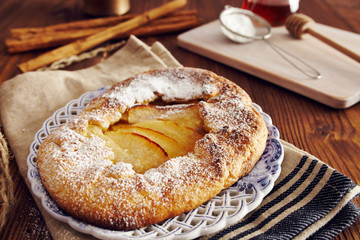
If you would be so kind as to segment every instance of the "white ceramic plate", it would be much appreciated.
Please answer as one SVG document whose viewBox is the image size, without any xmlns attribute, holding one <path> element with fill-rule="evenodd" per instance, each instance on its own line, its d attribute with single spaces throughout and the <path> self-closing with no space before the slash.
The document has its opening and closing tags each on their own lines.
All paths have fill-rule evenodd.
<svg viewBox="0 0 360 240">
<path fill-rule="evenodd" d="M 131 231 L 115 231 L 97 227 L 78 220 L 72 217 L 62 210 L 48 194 L 41 180 L 37 165 L 37 154 L 39 147 L 42 142 L 50 133 L 55 128 L 59 125 L 68 121 L 83 110 L 89 101 L 103 93 L 108 88 L 106 87 L 93 92 L 89 92 L 83 95 L 78 99 L 70 101 L 65 107 L 58 110 L 48 119 L 44 123 L 42 127 L 37 133 L 33 142 L 30 147 L 30 153 L 27 160 L 28 168 L 28 178 L 30 182 L 33 193 L 41 199 L 44 209 L 52 216 L 58 220 L 68 223 L 72 228 L 80 232 L 89 234 L 101 239 L 151 239 L 155 238 L 162 239 L 190 239 L 216 232 L 240 220 L 248 213 L 257 207 L 271 190 L 281 171 L 281 164 L 283 160 L 283 147 L 279 139 L 279 133 L 276 127 L 272 123 L 270 116 L 263 112 L 259 106 L 254 103 L 254 106 L 260 113 L 267 125 L 269 131 L 266 149 L 258 162 L 252 171 L 246 176 L 240 179 L 232 186 L 224 190 L 212 199 L 192 211 L 151 226 Z"/>
</svg>

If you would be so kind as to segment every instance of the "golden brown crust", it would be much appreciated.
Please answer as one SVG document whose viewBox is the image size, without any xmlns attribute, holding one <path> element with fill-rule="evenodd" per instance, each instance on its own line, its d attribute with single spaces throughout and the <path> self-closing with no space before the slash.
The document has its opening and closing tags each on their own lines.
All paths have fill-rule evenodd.
<svg viewBox="0 0 360 240">
<path fill-rule="evenodd" d="M 163 70 L 154 70 L 134 77 L 113 86 L 103 95 L 91 101 L 84 111 L 73 120 L 53 131 L 40 147 L 38 155 L 38 166 L 44 185 L 54 200 L 67 212 L 76 217 L 92 224 L 112 229 L 130 230 L 159 222 L 195 208 L 213 197 L 223 189 L 230 186 L 252 169 L 264 150 L 267 136 L 266 126 L 258 112 L 252 107 L 250 98 L 242 89 L 230 81 L 209 71 L 191 68 L 170 68 Z M 199 100 L 200 112 L 207 134 L 201 139 L 197 141 L 194 150 L 186 155 L 170 159 L 158 167 L 150 169 L 143 174 L 136 173 L 130 164 L 113 161 L 114 155 L 105 145 L 104 141 L 96 137 L 87 137 L 90 125 L 96 125 L 105 130 L 118 121 L 126 110 L 136 104 L 143 104 L 160 99 L 167 102 L 184 102 L 192 100 Z"/>
</svg>

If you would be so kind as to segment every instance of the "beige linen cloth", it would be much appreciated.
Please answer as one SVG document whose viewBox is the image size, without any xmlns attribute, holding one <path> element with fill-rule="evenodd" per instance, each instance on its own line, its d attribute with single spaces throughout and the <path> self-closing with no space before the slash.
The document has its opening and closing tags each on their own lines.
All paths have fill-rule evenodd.
<svg viewBox="0 0 360 240">
<path fill-rule="evenodd" d="M 266 197 L 261 205 L 251 214 L 237 224 L 210 236 L 206 236 L 203 238 L 222 239 L 228 239 L 233 237 L 248 239 L 252 237 L 276 239 L 278 235 L 283 239 L 304 238 L 318 235 L 330 237 L 356 221 L 359 213 L 358 208 L 350 200 L 360 192 L 360 187 L 353 183 L 348 179 L 312 156 L 283 141 L 285 155 L 281 174 L 272 192 Z M 105 61 L 89 68 L 77 71 L 55 71 L 31 72 L 19 75 L 1 85 L 0 90 L 0 115 L 7 139 L 16 159 L 18 167 L 28 187 L 27 170 L 26 160 L 29 153 L 29 147 L 33 140 L 36 133 L 41 127 L 43 122 L 72 99 L 76 99 L 86 92 L 95 90 L 104 86 L 108 86 L 125 79 L 133 75 L 150 69 L 182 66 L 167 50 L 164 46 L 157 42 L 150 46 L 145 44 L 135 37 L 131 36 L 126 45 Z M 57 221 L 44 211 L 39 200 L 34 197 L 36 203 L 44 217 L 53 239 L 92 239 L 91 236 L 74 231 L 67 224 Z M 301 214 L 301 210 L 321 205 L 318 201 L 323 198 L 322 189 L 329 198 L 324 205 L 325 210 L 321 210 L 313 218 L 308 215 Z M 342 223 L 344 216 L 352 216 L 341 228 L 337 227 L 328 228 L 328 224 L 337 226 L 336 220 Z M 295 223 L 301 219 L 313 219 L 304 226 L 300 227 Z M 283 234 L 290 229 L 294 229 L 292 234 Z M 335 189 L 333 194 L 324 188 Z M 319 228 L 324 229 L 321 233 Z M 295 221 L 294 226 L 290 224 Z"/>
</svg>

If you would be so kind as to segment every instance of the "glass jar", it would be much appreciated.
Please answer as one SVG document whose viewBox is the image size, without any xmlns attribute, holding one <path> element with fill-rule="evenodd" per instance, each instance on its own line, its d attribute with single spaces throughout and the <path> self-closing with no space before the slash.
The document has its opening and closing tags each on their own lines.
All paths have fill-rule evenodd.
<svg viewBox="0 0 360 240">
<path fill-rule="evenodd" d="M 273 26 L 280 26 L 284 25 L 286 18 L 297 11 L 299 7 L 299 0 L 243 0 L 242 8 L 247 9 L 261 16 L 269 22 Z"/>
</svg>

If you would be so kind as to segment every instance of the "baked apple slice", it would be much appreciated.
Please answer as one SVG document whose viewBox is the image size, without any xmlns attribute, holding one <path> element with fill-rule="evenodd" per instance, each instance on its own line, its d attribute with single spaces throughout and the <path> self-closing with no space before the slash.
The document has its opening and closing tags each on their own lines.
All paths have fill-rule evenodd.
<svg viewBox="0 0 360 240">
<path fill-rule="evenodd" d="M 122 120 L 131 123 L 135 123 L 154 120 L 166 120 L 175 122 L 183 126 L 189 127 L 199 132 L 201 132 L 203 124 L 199 114 L 199 107 L 197 103 L 190 103 L 192 104 L 187 104 L 167 105 L 163 106 L 153 105 L 137 105 L 133 107 L 123 116 Z"/>
<path fill-rule="evenodd" d="M 194 148 L 195 142 L 201 138 L 202 138 L 202 135 L 198 133 L 198 132 L 191 128 L 184 126 L 172 121 L 160 120 L 152 120 L 154 121 L 149 121 L 141 122 L 133 124 L 133 126 L 138 126 L 140 127 L 152 129 L 165 135 L 170 137 L 170 138 L 174 139 L 188 152 L 193 150 Z"/>
<path fill-rule="evenodd" d="M 116 124 L 112 126 L 111 125 L 110 131 L 113 131 L 119 133 L 135 133 L 145 137 L 151 140 L 159 145 L 164 149 L 167 154 L 169 158 L 185 155 L 187 152 L 176 140 L 160 132 L 156 131 L 152 129 L 136 126 L 127 125 L 123 124 Z"/>
<path fill-rule="evenodd" d="M 132 164 L 134 170 L 139 173 L 144 173 L 146 170 L 157 167 L 169 159 L 168 155 L 165 151 L 160 145 L 146 137 L 136 133 L 131 132 L 118 132 L 110 131 L 105 134 L 107 138 L 107 146 L 112 149 L 115 155 L 115 161 L 119 161 Z"/>
</svg>

